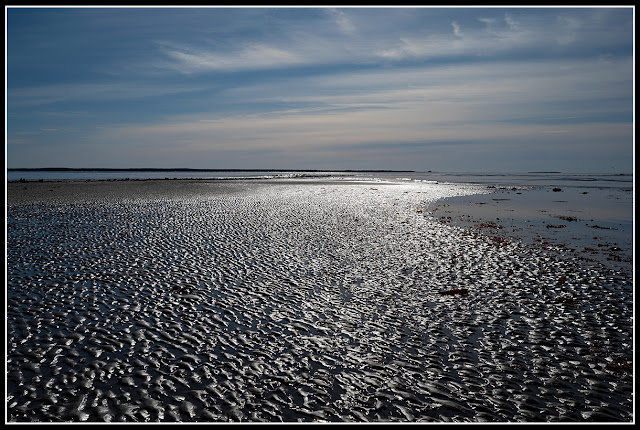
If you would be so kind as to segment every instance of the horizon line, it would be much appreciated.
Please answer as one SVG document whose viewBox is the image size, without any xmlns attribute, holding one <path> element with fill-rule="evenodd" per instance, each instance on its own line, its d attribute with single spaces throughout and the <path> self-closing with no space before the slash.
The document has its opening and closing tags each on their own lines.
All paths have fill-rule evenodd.
<svg viewBox="0 0 640 430">
<path fill-rule="evenodd" d="M 84 168 L 52 167 L 41 167 L 39 168 L 7 168 L 7 171 L 160 171 L 189 171 L 212 172 L 416 172 L 412 170 L 374 169 L 234 169 L 230 168 L 224 169 L 196 168 L 94 168 L 90 167 Z"/>
</svg>

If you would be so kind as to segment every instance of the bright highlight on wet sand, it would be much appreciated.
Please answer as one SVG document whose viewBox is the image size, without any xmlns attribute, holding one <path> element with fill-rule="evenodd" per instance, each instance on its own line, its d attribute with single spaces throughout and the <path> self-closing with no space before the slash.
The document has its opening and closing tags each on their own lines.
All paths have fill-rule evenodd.
<svg viewBox="0 0 640 430">
<path fill-rule="evenodd" d="M 573 257 L 562 250 L 528 244 L 511 237 L 500 240 L 441 219 L 444 198 L 485 195 L 485 186 L 392 181 L 380 182 L 321 179 L 38 182 L 8 183 L 7 417 L 10 422 L 106 421 L 111 422 L 281 422 L 382 422 L 633 421 L 632 339 L 633 315 L 631 262 L 612 265 Z"/>
</svg>

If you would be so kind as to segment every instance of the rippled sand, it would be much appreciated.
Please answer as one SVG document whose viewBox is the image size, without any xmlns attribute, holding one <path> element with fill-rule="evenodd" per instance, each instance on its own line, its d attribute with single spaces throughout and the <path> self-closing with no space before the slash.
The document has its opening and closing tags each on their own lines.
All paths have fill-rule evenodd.
<svg viewBox="0 0 640 430">
<path fill-rule="evenodd" d="M 499 243 L 437 220 L 426 209 L 442 197 L 485 192 L 480 188 L 442 184 L 272 180 L 266 181 L 166 181 L 8 184 L 7 401 L 8 421 L 439 421 L 632 421 L 632 281 L 631 276 L 513 241 Z"/>
</svg>

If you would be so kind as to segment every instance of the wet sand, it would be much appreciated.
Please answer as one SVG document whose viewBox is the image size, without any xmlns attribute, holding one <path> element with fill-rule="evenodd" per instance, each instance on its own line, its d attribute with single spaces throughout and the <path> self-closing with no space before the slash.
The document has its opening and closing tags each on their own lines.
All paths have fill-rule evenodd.
<svg viewBox="0 0 640 430">
<path fill-rule="evenodd" d="M 500 240 L 467 226 L 441 219 L 440 210 L 452 209 L 457 199 L 497 198 L 483 187 L 444 184 L 353 182 L 337 180 L 243 181 L 99 181 L 87 183 L 8 183 L 7 257 L 7 414 L 10 422 L 112 421 L 389 422 L 633 421 L 632 329 L 632 277 L 626 267 L 614 268 L 603 261 L 569 258 L 561 247 L 535 246 L 512 238 Z"/>
</svg>

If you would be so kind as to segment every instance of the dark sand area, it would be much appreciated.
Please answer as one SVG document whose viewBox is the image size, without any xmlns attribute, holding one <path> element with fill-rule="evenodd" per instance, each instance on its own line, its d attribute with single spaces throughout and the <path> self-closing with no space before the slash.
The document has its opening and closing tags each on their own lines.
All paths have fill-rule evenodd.
<svg viewBox="0 0 640 430">
<path fill-rule="evenodd" d="M 536 191 L 493 190 L 469 185 L 328 180 L 301 180 L 28 182 L 7 184 L 7 421 L 12 422 L 313 422 L 633 422 L 633 281 L 629 261 L 580 258 L 565 249 L 576 244 L 554 245 L 552 228 L 543 224 L 579 225 L 553 216 L 573 215 L 591 232 L 585 213 L 555 212 L 554 200 L 570 200 L 540 194 L 539 208 L 552 216 L 521 218 L 550 236 L 517 241 L 524 234 L 516 208 L 518 198 Z"/>
<path fill-rule="evenodd" d="M 70 203 L 82 201 L 94 201 L 107 200 L 116 201 L 140 199 L 169 198 L 173 196 L 178 196 L 182 197 L 214 195 L 241 191 L 243 187 L 241 181 L 201 180 L 102 180 L 80 181 L 27 181 L 23 182 L 15 181 L 7 183 L 7 201 L 8 205 L 40 203 Z M 259 181 L 251 181 L 253 186 L 257 186 Z"/>
<path fill-rule="evenodd" d="M 121 180 L 53 181 L 15 181 L 7 182 L 7 205 L 42 203 L 70 203 L 82 201 L 115 201 L 149 199 L 181 198 L 214 196 L 220 194 L 237 193 L 249 189 L 255 190 L 260 187 L 299 184 L 321 185 L 325 184 L 340 185 L 371 185 L 369 181 L 309 179 L 156 179 L 119 179 Z M 394 184 L 375 182 L 377 186 L 390 185 Z"/>
</svg>

